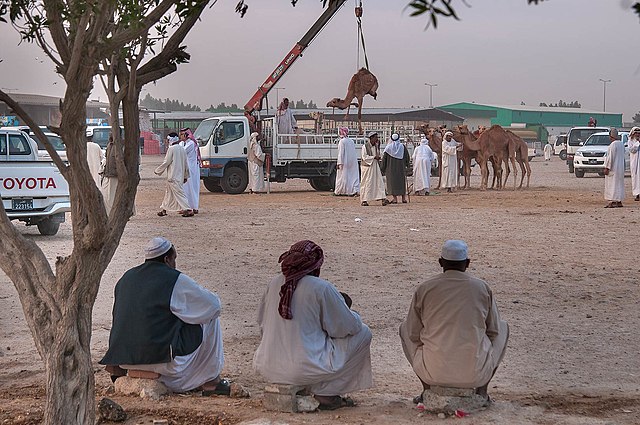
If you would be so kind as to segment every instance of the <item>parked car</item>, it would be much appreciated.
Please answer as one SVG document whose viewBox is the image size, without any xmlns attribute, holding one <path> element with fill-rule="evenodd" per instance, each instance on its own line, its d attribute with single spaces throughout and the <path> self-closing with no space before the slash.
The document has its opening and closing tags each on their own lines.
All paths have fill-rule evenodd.
<svg viewBox="0 0 640 425">
<path fill-rule="evenodd" d="M 66 147 L 61 138 L 56 134 L 52 132 L 45 126 L 39 126 L 60 157 L 63 161 L 67 161 Z M 51 157 L 44 146 L 35 136 L 33 132 L 28 126 L 18 126 L 16 127 L 3 127 L 2 130 L 18 130 L 27 134 L 37 144 L 38 150 L 38 158 L 42 160 L 50 161 Z"/>
<path fill-rule="evenodd" d="M 560 159 L 562 160 L 566 160 L 566 146 L 567 136 L 566 134 L 557 135 L 553 146 L 554 148 L 553 154 L 555 155 L 559 155 Z"/>
<path fill-rule="evenodd" d="M 609 144 L 611 143 L 609 136 L 609 132 L 599 132 L 591 135 L 575 153 L 573 162 L 574 172 L 576 177 L 580 178 L 584 177 L 585 173 L 597 173 L 604 177 L 604 164 Z M 625 173 L 630 171 L 630 154 L 628 144 L 628 132 L 619 132 L 620 136 L 625 148 Z"/>
</svg>

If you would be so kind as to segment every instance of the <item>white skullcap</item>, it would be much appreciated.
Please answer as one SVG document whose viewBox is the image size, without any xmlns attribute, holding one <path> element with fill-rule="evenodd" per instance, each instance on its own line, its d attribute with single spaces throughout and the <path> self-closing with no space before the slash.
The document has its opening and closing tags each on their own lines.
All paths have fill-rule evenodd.
<svg viewBox="0 0 640 425">
<path fill-rule="evenodd" d="M 369 133 L 368 136 L 370 138 L 376 135 L 378 135 L 378 132 L 377 131 L 373 131 Z"/>
<path fill-rule="evenodd" d="M 421 141 L 421 143 L 429 144 L 429 140 L 426 138 L 422 138 Z"/>
<path fill-rule="evenodd" d="M 179 141 L 179 137 L 175 136 L 167 136 L 167 139 L 169 143 L 175 143 Z"/>
<path fill-rule="evenodd" d="M 448 136 L 446 135 L 451 135 L 453 138 L 453 133 L 451 131 L 447 131 L 446 133 L 445 131 L 444 137 Z"/>
<path fill-rule="evenodd" d="M 165 238 L 161 237 L 153 237 L 148 243 L 144 250 L 145 260 L 150 259 L 156 258 L 166 253 L 171 249 L 172 245 L 170 241 Z"/>
<path fill-rule="evenodd" d="M 441 258 L 446 260 L 453 261 L 463 261 L 468 259 L 468 249 L 467 245 L 464 241 L 460 240 L 447 240 L 442 247 Z"/>
<path fill-rule="evenodd" d="M 391 140 L 396 141 L 398 141 L 400 138 L 399 134 L 395 133 L 394 132 L 391 136 Z"/>
</svg>

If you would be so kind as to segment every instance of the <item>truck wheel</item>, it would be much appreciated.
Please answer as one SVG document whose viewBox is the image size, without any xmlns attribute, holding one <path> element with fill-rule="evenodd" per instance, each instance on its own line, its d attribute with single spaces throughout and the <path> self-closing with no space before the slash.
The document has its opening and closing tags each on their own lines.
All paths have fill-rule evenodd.
<svg viewBox="0 0 640 425">
<path fill-rule="evenodd" d="M 535 156 L 529 156 L 528 158 L 528 162 L 531 162 L 534 157 Z"/>
<path fill-rule="evenodd" d="M 332 189 L 331 185 L 329 181 L 329 177 L 317 177 L 309 179 L 309 182 L 312 188 L 317 191 L 331 191 Z"/>
<path fill-rule="evenodd" d="M 574 166 L 572 162 L 571 163 L 570 162 L 568 166 L 569 168 L 569 173 L 574 173 L 575 169 L 574 171 Z"/>
<path fill-rule="evenodd" d="M 223 177 L 220 183 L 220 185 L 226 194 L 239 194 L 244 192 L 248 184 L 248 176 L 247 171 L 239 167 L 233 167 L 233 166 L 226 169 Z"/>
<path fill-rule="evenodd" d="M 57 234 L 59 229 L 60 223 L 54 221 L 49 218 L 39 221 L 37 224 L 38 229 L 40 234 L 47 236 L 51 236 Z"/>
<path fill-rule="evenodd" d="M 209 178 L 203 178 L 203 183 L 206 189 L 211 192 L 223 192 L 223 190 L 221 186 L 220 185 L 220 180 L 216 178 L 207 177 Z"/>
<path fill-rule="evenodd" d="M 566 160 L 567 155 L 566 150 L 562 150 L 559 154 L 560 159 L 562 160 Z"/>
<path fill-rule="evenodd" d="M 598 171 L 598 175 L 601 177 L 605 177 L 604 171 L 600 171 L 599 173 Z"/>
<path fill-rule="evenodd" d="M 583 178 L 585 174 L 584 170 L 579 169 L 575 169 L 575 174 L 577 178 Z"/>
</svg>

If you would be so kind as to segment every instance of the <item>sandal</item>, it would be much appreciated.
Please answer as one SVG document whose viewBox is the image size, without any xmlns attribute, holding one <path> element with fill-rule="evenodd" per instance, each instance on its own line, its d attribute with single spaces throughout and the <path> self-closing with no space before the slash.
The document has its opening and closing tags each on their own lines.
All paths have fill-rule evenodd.
<svg viewBox="0 0 640 425">
<path fill-rule="evenodd" d="M 385 206 L 389 204 L 390 202 L 386 199 L 382 199 L 382 205 Z"/>
<path fill-rule="evenodd" d="M 609 202 L 604 208 L 615 208 L 616 206 L 613 202 Z"/>
<path fill-rule="evenodd" d="M 363 201 L 361 204 L 361 206 L 369 206 L 368 202 L 367 201 Z"/>
<path fill-rule="evenodd" d="M 355 406 L 355 402 L 349 397 L 334 396 L 336 397 L 332 397 L 332 401 L 328 403 L 320 403 L 318 407 L 319 410 L 334 410 L 345 407 L 351 407 Z"/>
<path fill-rule="evenodd" d="M 422 393 L 417 396 L 416 396 L 412 399 L 413 403 L 414 404 L 423 403 L 423 397 Z"/>
<path fill-rule="evenodd" d="M 397 204 L 397 201 L 389 201 L 389 204 Z"/>
<path fill-rule="evenodd" d="M 221 379 L 213 390 L 202 390 L 202 396 L 222 395 L 226 396 L 230 396 L 231 389 L 229 381 L 225 379 Z"/>
<path fill-rule="evenodd" d="M 183 217 L 192 217 L 194 216 L 194 212 L 192 210 L 188 210 L 181 214 L 182 216 Z"/>
<path fill-rule="evenodd" d="M 166 216 L 167 216 L 167 214 L 166 210 L 162 210 L 158 212 L 157 215 L 161 217 Z"/>
</svg>

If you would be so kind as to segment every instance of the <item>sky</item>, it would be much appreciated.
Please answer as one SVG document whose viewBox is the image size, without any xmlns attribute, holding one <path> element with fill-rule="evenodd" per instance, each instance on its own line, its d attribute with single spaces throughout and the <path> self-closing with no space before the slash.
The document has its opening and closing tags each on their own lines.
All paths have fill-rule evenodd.
<svg viewBox="0 0 640 425">
<path fill-rule="evenodd" d="M 365 97 L 364 107 L 429 107 L 429 87 L 424 83 L 437 84 L 432 90 L 434 106 L 460 102 L 538 106 L 540 102 L 579 101 L 584 109 L 602 111 L 604 98 L 602 79 L 611 80 L 606 86 L 606 111 L 622 113 L 627 123 L 640 109 L 640 19 L 630 9 L 632 0 L 548 0 L 536 5 L 528 5 L 526 0 L 466 0 L 454 0 L 461 21 L 443 18 L 436 29 L 425 30 L 427 16 L 409 17 L 408 0 L 362 0 L 364 9 L 363 27 L 370 70 L 379 80 L 378 98 Z M 299 0 L 295 8 L 289 0 L 246 0 L 250 9 L 243 19 L 233 11 L 238 0 L 220 0 L 206 10 L 185 41 L 192 58 L 189 64 L 180 65 L 177 72 L 143 89 L 142 98 L 148 93 L 157 98 L 170 98 L 205 107 L 221 103 L 244 105 L 276 66 L 323 12 L 319 0 Z M 355 0 L 348 0 L 277 85 L 279 98 L 311 100 L 323 107 L 331 98 L 344 96 L 351 76 L 364 64 L 361 53 L 358 64 L 357 28 L 354 13 Z M 10 25 L 0 24 L 0 83 L 4 91 L 63 96 L 65 82 L 55 74 L 53 65 L 36 46 L 20 42 L 18 34 Z M 106 101 L 106 97 L 98 82 L 90 98 Z M 272 108 L 276 103 L 276 92 L 272 91 L 268 98 Z"/>
</svg>

